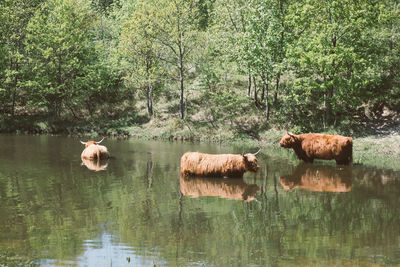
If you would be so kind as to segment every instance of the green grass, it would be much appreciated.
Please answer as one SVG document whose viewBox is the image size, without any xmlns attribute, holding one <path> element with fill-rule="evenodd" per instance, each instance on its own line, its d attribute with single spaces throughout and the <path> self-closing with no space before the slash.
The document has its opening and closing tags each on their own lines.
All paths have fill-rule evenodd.
<svg viewBox="0 0 400 267">
<path fill-rule="evenodd" d="M 389 169 L 393 169 L 400 170 L 400 136 L 396 135 L 390 135 L 388 136 L 372 136 L 356 138 L 353 141 L 353 163 L 382 168 Z"/>
</svg>

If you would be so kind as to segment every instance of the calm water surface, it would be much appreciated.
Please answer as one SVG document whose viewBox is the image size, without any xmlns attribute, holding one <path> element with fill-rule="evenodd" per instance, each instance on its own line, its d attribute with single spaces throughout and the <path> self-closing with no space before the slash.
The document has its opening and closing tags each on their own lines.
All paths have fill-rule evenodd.
<svg viewBox="0 0 400 267">
<path fill-rule="evenodd" d="M 11 265 L 30 262 L 42 266 L 255 266 L 278 265 L 336 265 L 340 266 L 385 264 L 400 265 L 400 172 L 358 166 L 338 167 L 334 164 L 304 164 L 296 160 L 286 151 L 276 155 L 265 150 L 259 160 L 261 167 L 257 174 L 246 173 L 244 179 L 180 179 L 178 162 L 185 151 L 195 151 L 214 153 L 241 153 L 243 148 L 238 148 L 199 144 L 107 139 L 103 142 L 108 148 L 113 158 L 98 165 L 91 162 L 81 162 L 80 155 L 83 147 L 76 138 L 61 137 L 0 135 L 0 264 Z"/>
</svg>

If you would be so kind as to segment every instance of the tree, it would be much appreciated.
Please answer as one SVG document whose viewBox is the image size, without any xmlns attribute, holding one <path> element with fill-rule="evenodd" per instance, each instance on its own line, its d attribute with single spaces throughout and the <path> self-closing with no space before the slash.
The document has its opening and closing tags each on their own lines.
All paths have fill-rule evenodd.
<svg viewBox="0 0 400 267">
<path fill-rule="evenodd" d="M 13 117 L 15 113 L 15 106 L 22 96 L 24 87 L 23 82 L 24 69 L 26 64 L 25 55 L 25 49 L 26 27 L 30 19 L 33 15 L 35 11 L 43 0 L 36 0 L 32 1 L 24 0 L 5 0 L 0 2 L 0 73 L 0 101 L 3 114 L 9 114 Z"/>
<path fill-rule="evenodd" d="M 195 29 L 196 23 L 195 0 L 152 0 L 149 4 L 148 14 L 154 29 L 153 38 L 163 47 L 162 60 L 170 64 L 175 67 L 178 73 L 179 87 L 179 108 L 180 118 L 184 119 L 185 106 L 184 101 L 185 86 L 184 86 L 186 75 L 189 69 L 190 58 L 193 54 L 199 34 Z"/>
<path fill-rule="evenodd" d="M 151 5 L 146 1 L 141 1 L 138 4 L 131 18 L 124 24 L 121 37 L 120 46 L 122 53 L 125 57 L 126 61 L 126 80 L 140 88 L 145 88 L 146 101 L 147 111 L 149 116 L 153 116 L 154 112 L 153 108 L 154 88 L 157 81 L 161 79 L 162 70 L 160 65 L 160 47 L 155 37 L 155 25 L 152 23 L 149 11 L 151 12 Z"/>
<path fill-rule="evenodd" d="M 290 15 L 288 19 L 289 27 L 293 28 L 293 36 L 296 41 L 288 46 L 288 60 L 291 67 L 291 72 L 294 76 L 290 82 L 290 88 L 286 96 L 286 111 L 296 119 L 303 118 L 302 123 L 310 125 L 320 121 L 325 127 L 335 125 L 341 119 L 351 116 L 362 103 L 362 98 L 368 96 L 372 84 L 379 84 L 380 77 L 379 55 L 369 33 L 374 28 L 379 13 L 379 9 L 375 1 L 364 1 L 360 2 L 348 1 L 322 1 L 309 0 L 295 3 L 291 6 Z"/>
<path fill-rule="evenodd" d="M 248 25 L 247 21 L 248 13 L 246 1 L 240 0 L 219 1 L 217 0 L 215 4 L 215 25 L 212 30 L 211 34 L 219 36 L 219 42 L 222 60 L 228 60 L 236 63 L 238 71 L 243 74 L 246 74 L 248 78 L 247 94 L 249 98 L 251 94 L 252 77 L 254 76 L 251 67 L 248 63 L 247 52 L 249 42 L 245 41 L 245 36 L 248 31 Z"/>
<path fill-rule="evenodd" d="M 76 100 L 82 98 L 82 96 L 89 97 L 91 90 L 97 90 L 97 86 L 92 83 L 101 81 L 93 81 L 92 77 L 97 77 L 96 63 L 97 59 L 93 43 L 93 36 L 92 29 L 96 18 L 85 1 L 77 0 L 48 0 L 35 15 L 28 24 L 28 33 L 26 42 L 32 74 L 27 83 L 30 90 L 31 103 L 38 107 L 47 107 L 49 113 L 59 119 L 64 105 L 74 114 L 73 108 Z M 96 101 L 90 98 L 86 103 L 89 110 L 93 110 Z"/>
<path fill-rule="evenodd" d="M 264 84 L 265 98 L 265 116 L 268 121 L 270 110 L 269 91 L 270 83 L 275 82 L 274 102 L 276 102 L 280 84 L 281 74 L 284 69 L 283 64 L 286 54 L 286 48 L 289 40 L 285 38 L 288 31 L 285 24 L 285 20 L 288 4 L 286 0 L 272 1 L 253 0 L 248 3 L 248 19 L 246 20 L 248 24 L 248 30 L 245 35 L 243 41 L 248 49 L 245 51 L 248 64 L 252 69 L 254 74 L 260 77 Z M 255 100 L 257 100 L 255 94 Z"/>
</svg>

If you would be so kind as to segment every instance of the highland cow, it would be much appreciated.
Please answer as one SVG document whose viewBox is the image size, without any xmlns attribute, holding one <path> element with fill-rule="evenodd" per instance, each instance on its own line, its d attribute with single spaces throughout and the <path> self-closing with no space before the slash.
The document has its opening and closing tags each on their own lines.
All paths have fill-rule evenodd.
<svg viewBox="0 0 400 267">
<path fill-rule="evenodd" d="M 99 160 L 101 159 L 105 159 L 109 158 L 109 154 L 107 149 L 105 146 L 99 145 L 104 139 L 104 138 L 98 142 L 94 141 L 89 141 L 87 142 L 79 141 L 86 146 L 81 155 L 82 160 L 83 159 L 87 159 L 91 160 L 95 159 Z"/>
<path fill-rule="evenodd" d="M 185 177 L 189 176 L 220 177 L 241 178 L 246 171 L 256 172 L 258 170 L 259 166 L 256 155 L 259 151 L 255 154 L 249 153 L 243 155 L 235 154 L 219 154 L 215 155 L 196 152 L 188 152 L 183 155 L 181 159 L 181 175 Z"/>
<path fill-rule="evenodd" d="M 280 182 L 284 190 L 289 190 L 296 189 L 296 188 L 319 192 L 349 192 L 352 187 L 352 170 L 350 166 L 338 167 L 326 165 L 315 165 L 307 163 L 300 163 L 291 175 L 280 177 Z"/>
<path fill-rule="evenodd" d="M 288 133 L 280 140 L 280 146 L 286 148 L 293 148 L 298 158 L 306 162 L 312 163 L 314 159 L 335 160 L 337 164 L 342 164 L 346 165 L 352 162 L 352 138 L 338 135 L 326 135 L 313 133 L 296 135 L 294 134 Z"/>
<path fill-rule="evenodd" d="M 195 198 L 207 196 L 217 197 L 229 199 L 241 200 L 247 202 L 249 202 L 256 199 L 257 192 L 259 191 L 259 187 L 255 184 L 248 184 L 243 181 L 243 179 L 226 179 L 204 178 L 200 177 L 192 178 L 181 177 L 180 182 L 180 190 L 184 196 L 187 196 Z"/>
</svg>

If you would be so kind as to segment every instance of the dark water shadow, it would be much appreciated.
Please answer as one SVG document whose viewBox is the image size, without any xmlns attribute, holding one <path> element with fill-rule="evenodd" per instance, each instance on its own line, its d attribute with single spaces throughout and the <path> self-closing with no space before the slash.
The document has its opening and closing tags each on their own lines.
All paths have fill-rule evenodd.
<svg viewBox="0 0 400 267">
<path fill-rule="evenodd" d="M 247 202 L 251 201 L 256 200 L 256 195 L 260 188 L 255 184 L 249 184 L 245 183 L 243 179 L 239 178 L 235 179 L 231 179 L 204 177 L 193 177 L 189 178 L 185 177 L 180 177 L 180 190 L 183 195 L 195 198 L 207 196 L 213 196 L 222 198 L 229 199 L 241 200 Z"/>
<path fill-rule="evenodd" d="M 338 166 L 322 165 L 306 163 L 300 163 L 290 175 L 280 177 L 280 183 L 285 190 L 302 189 L 319 192 L 349 192 L 352 188 L 352 166 Z"/>
</svg>

